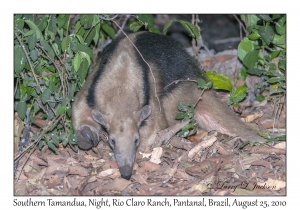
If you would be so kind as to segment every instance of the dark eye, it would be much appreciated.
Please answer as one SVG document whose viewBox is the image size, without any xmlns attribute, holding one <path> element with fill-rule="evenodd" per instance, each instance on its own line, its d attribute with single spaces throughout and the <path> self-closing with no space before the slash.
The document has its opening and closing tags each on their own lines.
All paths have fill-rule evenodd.
<svg viewBox="0 0 300 210">
<path fill-rule="evenodd" d="M 115 144 L 115 140 L 114 139 L 110 139 L 110 141 L 109 141 L 112 148 L 114 148 L 116 143 Z"/>
<path fill-rule="evenodd" d="M 140 143 L 139 138 L 136 138 L 134 143 L 135 143 L 136 148 L 139 144 Z"/>
</svg>

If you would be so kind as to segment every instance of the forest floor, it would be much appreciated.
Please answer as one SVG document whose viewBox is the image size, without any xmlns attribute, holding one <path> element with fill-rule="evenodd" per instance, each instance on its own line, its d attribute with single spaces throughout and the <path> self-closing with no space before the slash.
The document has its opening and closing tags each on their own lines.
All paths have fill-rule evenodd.
<svg viewBox="0 0 300 210">
<path fill-rule="evenodd" d="M 113 153 L 108 144 L 102 141 L 93 150 L 85 151 L 80 150 L 76 153 L 69 147 L 60 146 L 57 155 L 45 146 L 42 150 L 36 149 L 31 155 L 27 154 L 20 158 L 15 177 L 19 177 L 14 187 L 14 195 L 124 195 L 194 195 L 286 195 L 286 141 L 271 142 L 259 145 L 247 145 L 240 149 L 242 143 L 240 139 L 227 136 L 213 131 L 209 132 L 198 129 L 196 135 L 183 140 L 171 140 L 169 144 L 149 150 L 147 153 L 137 155 L 131 179 L 127 180 L 121 178 Z M 255 130 L 269 133 L 271 137 L 281 136 L 286 133 L 286 105 L 280 106 L 269 101 L 254 104 L 250 93 L 249 97 L 241 105 L 239 112 L 242 120 L 250 124 Z M 236 50 L 229 50 L 216 54 L 204 52 L 200 56 L 201 64 L 208 69 L 218 69 L 219 73 L 226 73 L 232 79 L 241 67 L 236 55 Z M 247 81 L 236 81 L 236 86 L 246 83 L 250 92 L 254 90 L 254 84 L 260 82 L 258 77 L 249 77 Z M 219 94 L 223 99 L 227 95 Z M 280 114 L 274 117 L 274 113 L 278 113 L 278 109 Z"/>
</svg>

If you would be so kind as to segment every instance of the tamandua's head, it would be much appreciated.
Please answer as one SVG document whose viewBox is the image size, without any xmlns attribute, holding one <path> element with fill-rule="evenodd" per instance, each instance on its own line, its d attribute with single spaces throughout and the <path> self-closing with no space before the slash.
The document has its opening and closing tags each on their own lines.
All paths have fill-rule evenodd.
<svg viewBox="0 0 300 210">
<path fill-rule="evenodd" d="M 92 113 L 93 119 L 104 127 L 105 127 L 109 135 L 109 143 L 114 153 L 122 178 L 129 180 L 132 174 L 133 167 L 135 159 L 137 148 L 140 144 L 140 140 L 139 129 L 143 121 L 150 116 L 151 112 L 151 106 L 147 105 L 138 111 L 135 111 L 127 117 L 122 116 L 120 119 L 111 119 L 116 116 L 110 115 L 105 115 L 93 109 Z"/>
</svg>

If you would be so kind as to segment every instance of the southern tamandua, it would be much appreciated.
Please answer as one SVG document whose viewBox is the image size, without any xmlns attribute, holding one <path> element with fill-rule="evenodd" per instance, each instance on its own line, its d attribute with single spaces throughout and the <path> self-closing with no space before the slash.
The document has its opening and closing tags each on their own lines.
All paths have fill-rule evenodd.
<svg viewBox="0 0 300 210">
<path fill-rule="evenodd" d="M 76 95 L 72 110 L 72 118 L 73 126 L 78 137 L 78 146 L 82 149 L 88 149 L 98 144 L 101 129 L 105 129 L 109 135 L 109 143 L 114 153 L 122 177 L 128 180 L 131 176 L 137 149 L 141 151 L 153 143 L 156 133 L 176 123 L 175 115 L 178 111 L 176 106 L 180 102 L 196 102 L 202 90 L 197 89 L 197 84 L 190 82 L 171 83 L 178 80 L 205 78 L 204 74 L 200 69 L 198 62 L 193 58 L 175 41 L 169 37 L 147 32 L 139 32 L 128 35 L 132 43 L 127 38 L 119 38 L 108 45 L 104 50 L 98 66 L 88 77 L 84 86 Z M 199 126 L 209 131 L 214 130 L 233 136 L 238 136 L 247 141 L 263 141 L 260 137 L 237 117 L 227 106 L 217 100 L 214 90 L 204 92 L 202 99 L 197 105 L 195 111 L 195 118 Z M 137 47 L 142 56 L 138 52 L 131 43 Z M 146 62 L 151 66 L 151 70 Z"/>
</svg>

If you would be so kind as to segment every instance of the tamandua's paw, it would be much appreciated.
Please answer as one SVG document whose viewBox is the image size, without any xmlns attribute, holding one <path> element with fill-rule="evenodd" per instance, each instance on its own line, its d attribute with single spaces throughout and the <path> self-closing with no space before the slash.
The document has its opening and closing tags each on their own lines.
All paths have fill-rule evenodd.
<svg viewBox="0 0 300 210">
<path fill-rule="evenodd" d="M 87 125 L 83 125 L 79 127 L 79 128 L 76 132 L 78 139 L 78 144 L 79 148 L 84 149 L 86 150 L 97 146 L 99 142 L 99 135 L 93 130 L 96 130 Z"/>
</svg>

